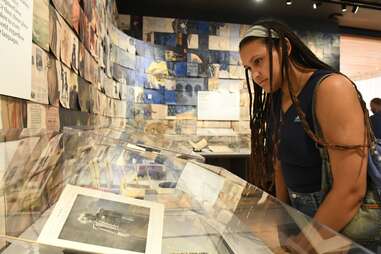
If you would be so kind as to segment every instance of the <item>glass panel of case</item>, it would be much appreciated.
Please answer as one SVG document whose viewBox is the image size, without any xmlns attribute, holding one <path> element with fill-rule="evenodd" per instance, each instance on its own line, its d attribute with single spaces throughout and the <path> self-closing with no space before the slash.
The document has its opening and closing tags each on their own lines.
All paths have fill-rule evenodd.
<svg viewBox="0 0 381 254">
<path fill-rule="evenodd" d="M 326 253 L 355 251 L 367 253 L 365 249 L 276 199 L 270 195 L 222 168 L 205 164 L 188 150 L 177 149 L 176 142 L 168 137 L 159 137 L 147 136 L 132 129 L 79 129 L 65 128 L 62 133 L 52 133 L 28 130 L 2 132 L 0 147 L 1 190 L 0 203 L 0 233 L 3 237 L 2 253 L 62 253 L 63 249 L 39 244 L 37 240 L 66 185 L 72 185 L 119 195 L 137 200 L 149 201 L 162 204 L 164 208 L 161 248 L 161 253 L 284 253 L 288 252 L 305 253 L 312 251 L 316 253 Z M 103 212 L 93 229 L 100 229 L 99 222 L 105 224 L 107 217 L 113 216 L 113 222 L 108 222 L 108 227 L 121 225 L 123 217 L 116 212 Z M 121 235 L 122 232 L 106 230 L 104 225 L 102 232 Z M 52 248 L 51 252 L 44 252 L 46 248 Z"/>
</svg>

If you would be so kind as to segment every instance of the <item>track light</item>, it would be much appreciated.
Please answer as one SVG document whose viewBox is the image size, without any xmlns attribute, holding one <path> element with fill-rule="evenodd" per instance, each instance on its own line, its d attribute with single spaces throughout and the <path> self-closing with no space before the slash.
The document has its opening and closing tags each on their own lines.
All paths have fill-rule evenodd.
<svg viewBox="0 0 381 254">
<path fill-rule="evenodd" d="M 359 6 L 358 5 L 354 5 L 352 9 L 352 13 L 355 14 L 358 12 Z"/>
<path fill-rule="evenodd" d="M 347 10 L 347 8 L 345 4 L 342 4 L 341 7 L 342 12 L 346 12 Z"/>
<path fill-rule="evenodd" d="M 313 1 L 313 5 L 312 5 L 314 10 L 316 10 L 321 4 L 321 2 L 319 1 Z"/>
<path fill-rule="evenodd" d="M 342 13 L 350 11 L 349 10 L 349 8 L 352 8 L 352 14 L 356 14 L 360 8 L 376 10 L 381 10 L 381 2 L 377 4 L 375 0 L 372 1 L 368 0 L 309 0 L 312 4 L 312 6 L 314 10 L 319 9 L 322 5 L 324 3 L 332 4 L 336 5 L 341 6 L 341 11 Z M 286 4 L 289 5 L 288 1 L 286 1 Z"/>
<path fill-rule="evenodd" d="M 290 0 L 286 0 L 286 5 L 288 6 L 292 5 L 292 1 Z"/>
</svg>

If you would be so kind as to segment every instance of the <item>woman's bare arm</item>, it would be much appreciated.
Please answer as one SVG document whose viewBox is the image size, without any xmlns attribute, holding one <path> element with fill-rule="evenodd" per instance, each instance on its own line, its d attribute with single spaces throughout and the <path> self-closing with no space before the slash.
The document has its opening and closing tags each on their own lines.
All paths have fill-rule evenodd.
<svg viewBox="0 0 381 254">
<path fill-rule="evenodd" d="M 361 201 L 365 194 L 366 190 L 367 162 L 367 149 L 365 148 L 361 151 L 357 150 L 340 150 L 328 149 L 333 179 L 333 183 L 332 188 L 319 208 L 314 218 L 319 222 L 328 226 L 337 231 L 339 231 L 352 219 L 357 212 L 361 204 Z M 334 144 L 364 144 L 365 140 L 365 133 L 364 116 L 355 90 L 349 80 L 340 75 L 332 75 L 323 81 L 317 91 L 317 99 L 316 110 L 317 118 L 322 130 L 324 138 L 328 142 Z"/>
<path fill-rule="evenodd" d="M 284 178 L 281 167 L 280 161 L 276 159 L 274 162 L 275 178 L 275 183 L 276 197 L 283 202 L 287 204 L 291 203 L 289 201 L 288 190 L 285 183 Z"/>
</svg>

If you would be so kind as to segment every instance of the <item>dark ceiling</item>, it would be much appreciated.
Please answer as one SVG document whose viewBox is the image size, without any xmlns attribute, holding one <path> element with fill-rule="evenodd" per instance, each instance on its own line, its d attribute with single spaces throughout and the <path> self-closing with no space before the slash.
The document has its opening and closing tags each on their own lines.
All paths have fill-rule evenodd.
<svg viewBox="0 0 381 254">
<path fill-rule="evenodd" d="M 342 0 L 324 0 L 317 10 L 312 9 L 312 0 L 292 0 L 292 6 L 286 6 L 286 0 L 116 0 L 119 13 L 142 16 L 148 16 L 169 17 L 211 21 L 250 24 L 256 20 L 262 18 L 275 18 L 283 20 L 287 22 L 303 22 L 307 20 L 312 20 L 324 22 L 334 21 L 338 23 L 340 27 L 345 27 L 375 31 L 375 35 L 381 36 L 381 0 L 354 0 L 350 1 Z M 336 4 L 341 2 L 358 2 L 368 4 L 380 8 L 379 10 L 360 7 L 357 13 L 353 14 L 350 5 L 345 13 L 341 13 L 341 4 Z"/>
</svg>

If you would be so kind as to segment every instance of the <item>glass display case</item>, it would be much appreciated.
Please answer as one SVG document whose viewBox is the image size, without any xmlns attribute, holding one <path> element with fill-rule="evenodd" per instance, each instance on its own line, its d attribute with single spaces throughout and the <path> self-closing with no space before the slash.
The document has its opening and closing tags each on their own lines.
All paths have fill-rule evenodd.
<svg viewBox="0 0 381 254">
<path fill-rule="evenodd" d="M 0 148 L 1 187 L 0 192 L 0 235 L 1 253 L 179 253 L 344 253 L 348 252 L 365 253 L 369 252 L 343 236 L 316 222 L 261 190 L 222 168 L 202 163 L 203 159 L 176 146 L 176 141 L 166 138 L 144 135 L 131 129 L 77 129 L 65 128 L 62 133 L 52 133 L 27 130 L 10 132 L 12 137 L 3 133 Z M 50 244 L 46 244 L 46 237 L 50 237 Z"/>
</svg>

